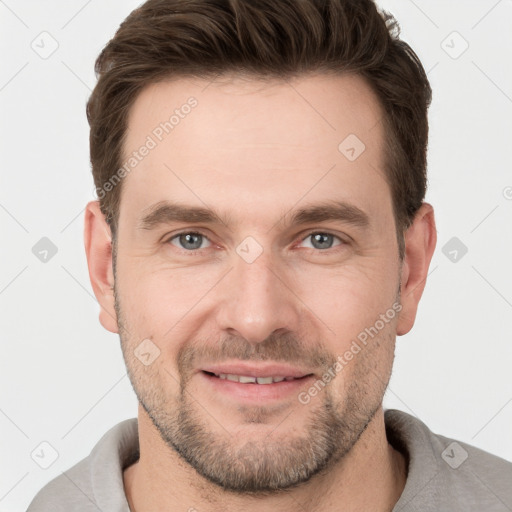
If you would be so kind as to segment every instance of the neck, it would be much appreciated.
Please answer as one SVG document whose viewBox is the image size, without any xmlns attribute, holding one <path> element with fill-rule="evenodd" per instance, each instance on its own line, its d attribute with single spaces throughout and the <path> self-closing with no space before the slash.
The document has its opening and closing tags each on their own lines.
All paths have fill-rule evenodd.
<svg viewBox="0 0 512 512">
<path fill-rule="evenodd" d="M 221 512 L 240 510 L 251 512 L 262 512 L 278 510 L 285 512 L 295 512 L 302 510 L 326 512 L 340 510 L 341 503 L 345 512 L 360 510 L 391 511 L 398 500 L 405 485 L 407 469 L 404 457 L 388 443 L 385 432 L 384 415 L 381 407 L 350 452 L 328 471 L 295 488 L 272 495 L 258 496 L 247 496 L 230 493 L 207 481 L 178 456 L 175 451 L 167 446 L 143 409 L 139 405 L 139 437 L 140 457 L 137 462 L 125 470 L 123 476 L 126 495 L 132 512 L 146 512 L 154 510 L 176 509 L 206 512 Z"/>
</svg>

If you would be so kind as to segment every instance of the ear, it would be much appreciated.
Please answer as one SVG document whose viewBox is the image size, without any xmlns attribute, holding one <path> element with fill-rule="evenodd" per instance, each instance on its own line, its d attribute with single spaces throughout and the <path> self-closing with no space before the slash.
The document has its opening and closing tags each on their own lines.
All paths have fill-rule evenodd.
<svg viewBox="0 0 512 512">
<path fill-rule="evenodd" d="M 85 213 L 84 239 L 90 279 L 94 293 L 100 305 L 100 310 L 99 319 L 104 328 L 113 333 L 118 333 L 118 328 L 117 319 L 114 304 L 114 295 L 113 291 L 114 281 L 112 262 L 112 242 L 111 231 L 99 206 L 99 201 L 92 201 L 87 204 Z"/>
<path fill-rule="evenodd" d="M 402 309 L 399 315 L 397 329 L 397 335 L 403 335 L 410 331 L 414 324 L 418 305 L 425 286 L 429 267 L 436 244 L 437 236 L 433 208 L 429 203 L 423 203 L 415 216 L 414 221 L 405 233 L 405 252 L 401 274 L 401 301 Z"/>
</svg>

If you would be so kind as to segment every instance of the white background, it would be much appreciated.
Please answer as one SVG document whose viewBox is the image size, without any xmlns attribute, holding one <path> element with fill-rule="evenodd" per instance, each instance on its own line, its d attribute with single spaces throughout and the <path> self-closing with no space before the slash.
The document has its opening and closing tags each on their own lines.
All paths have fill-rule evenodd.
<svg viewBox="0 0 512 512">
<path fill-rule="evenodd" d="M 0 69 L 1 159 L 0 218 L 2 237 L 0 276 L 1 343 L 0 370 L 0 512 L 22 511 L 45 483 L 86 456 L 97 441 L 113 424 L 137 414 L 136 400 L 125 371 L 117 336 L 103 330 L 97 319 L 99 309 L 89 283 L 82 240 L 83 206 L 94 196 L 88 156 L 88 130 L 84 105 L 95 83 L 93 61 L 123 19 L 140 2 L 133 0 L 76 0 L 70 1 L 0 0 L 0 35 L 2 58 Z M 512 1 L 387 0 L 378 3 L 395 14 L 402 27 L 402 37 L 415 49 L 428 73 L 435 94 L 430 112 L 429 187 L 427 199 L 437 209 L 438 245 L 415 328 L 407 336 L 399 338 L 394 372 L 384 404 L 416 415 L 435 432 L 472 444 L 512 461 L 512 337 L 512 258 L 512 141 Z M 30 455 L 45 440 L 58 452 L 58 457 L 48 469 L 42 469 Z M 44 60 L 30 46 L 46 30 L 59 44 L 57 51 Z M 57 246 L 58 253 L 44 264 L 31 251 L 40 238 L 47 237 Z M 467 246 L 468 252 L 453 263 L 441 249 L 454 236 Z M 464 39 L 470 47 L 456 58 L 464 47 Z"/>
</svg>

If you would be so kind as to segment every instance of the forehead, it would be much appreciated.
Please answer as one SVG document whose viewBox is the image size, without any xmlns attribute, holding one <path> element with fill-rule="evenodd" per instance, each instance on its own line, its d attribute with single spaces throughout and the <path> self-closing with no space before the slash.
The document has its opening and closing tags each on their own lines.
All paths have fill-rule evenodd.
<svg viewBox="0 0 512 512">
<path fill-rule="evenodd" d="M 184 78 L 152 84 L 140 93 L 130 111 L 124 149 L 124 162 L 133 161 L 123 185 L 121 208 L 142 211 L 152 204 L 167 199 L 197 204 L 230 201 L 234 210 L 249 212 L 249 205 L 259 204 L 258 214 L 280 207 L 296 204 L 301 198 L 310 199 L 325 197 L 340 200 L 350 199 L 357 192 L 364 200 L 362 190 L 380 189 L 385 191 L 385 197 L 380 202 L 367 197 L 368 207 L 375 209 L 388 207 L 390 202 L 389 192 L 384 175 L 382 109 L 372 90 L 361 77 L 354 75 L 330 76 L 326 75 L 306 76 L 285 81 L 256 79 L 233 75 L 210 80 Z"/>
<path fill-rule="evenodd" d="M 378 137 L 383 112 L 378 100 L 363 78 L 354 74 L 340 75 L 310 75 L 286 80 L 255 78 L 239 75 L 227 75 L 210 80 L 206 79 L 181 78 L 150 84 L 137 97 L 130 110 L 125 150 L 137 146 L 141 135 L 153 134 L 155 138 L 159 138 L 158 127 L 170 121 L 171 131 L 162 133 L 163 143 L 173 140 L 177 143 L 198 146 L 203 143 L 222 142 L 224 148 L 228 143 L 253 145 L 258 144 L 299 145 L 311 151 L 323 140 L 326 144 L 335 143 L 349 133 L 355 133 L 367 139 L 371 136 L 367 131 L 377 128 L 373 134 Z M 188 139 L 191 132 L 199 135 L 193 140 Z M 189 108 L 192 97 L 196 106 Z M 188 117 L 188 122 L 181 122 Z"/>
</svg>

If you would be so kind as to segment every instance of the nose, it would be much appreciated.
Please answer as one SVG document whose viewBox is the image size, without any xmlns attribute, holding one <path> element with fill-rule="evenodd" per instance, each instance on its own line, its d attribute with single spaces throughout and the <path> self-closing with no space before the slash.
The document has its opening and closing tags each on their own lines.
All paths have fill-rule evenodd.
<svg viewBox="0 0 512 512">
<path fill-rule="evenodd" d="M 276 265 L 268 254 L 263 253 L 254 261 L 250 263 L 235 254 L 234 261 L 234 267 L 223 282 L 222 299 L 217 318 L 220 329 L 241 336 L 251 343 L 257 343 L 265 341 L 272 333 L 283 330 L 287 331 L 298 332 L 301 312 L 301 304 L 294 292 L 290 278 L 283 269 L 283 265 Z"/>
</svg>

